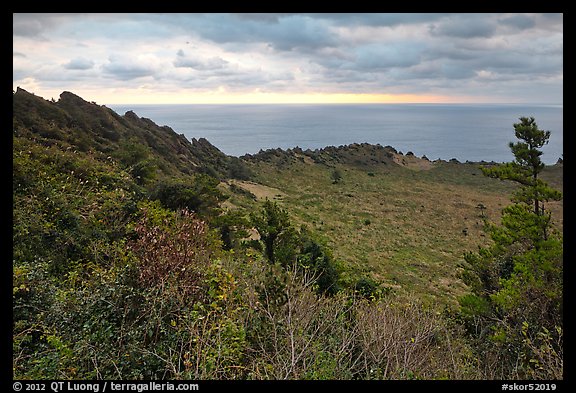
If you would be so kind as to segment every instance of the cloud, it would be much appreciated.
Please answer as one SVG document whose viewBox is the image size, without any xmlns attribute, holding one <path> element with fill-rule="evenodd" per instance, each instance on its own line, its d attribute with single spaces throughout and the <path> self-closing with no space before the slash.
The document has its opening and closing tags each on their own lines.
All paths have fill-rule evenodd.
<svg viewBox="0 0 576 393">
<path fill-rule="evenodd" d="M 181 28 L 185 31 L 189 31 L 200 38 L 205 39 L 221 44 L 229 44 L 234 43 L 251 44 L 264 43 L 279 51 L 289 51 L 297 49 L 304 50 L 312 50 L 328 46 L 337 45 L 337 37 L 332 31 L 329 24 L 321 20 L 305 15 L 297 14 L 256 17 L 250 14 L 208 14 L 201 18 L 196 15 L 178 17 L 175 22 Z M 229 49 L 233 50 L 230 44 Z"/>
<path fill-rule="evenodd" d="M 354 67 L 360 70 L 367 70 L 385 69 L 393 67 L 408 67 L 414 65 L 419 64 L 421 59 L 421 50 L 420 45 L 413 43 L 397 43 L 393 45 L 379 44 L 381 45 L 367 45 L 359 48 L 356 52 L 356 59 Z"/>
<path fill-rule="evenodd" d="M 278 25 L 264 32 L 263 37 L 268 37 L 271 46 L 278 50 L 292 50 L 297 49 L 314 50 L 325 47 L 332 47 L 337 45 L 337 37 L 331 30 L 328 25 L 312 18 L 303 16 L 290 16 L 280 20 Z"/>
<path fill-rule="evenodd" d="M 339 26 L 369 26 L 392 27 L 403 25 L 412 25 L 432 22 L 440 20 L 449 15 L 440 13 L 328 13 L 326 14 L 308 14 L 316 18 L 330 21 Z"/>
<path fill-rule="evenodd" d="M 514 15 L 499 19 L 499 22 L 504 25 L 515 28 L 521 30 L 532 28 L 536 25 L 534 18 L 524 15 Z"/>
<path fill-rule="evenodd" d="M 477 14 L 467 14 L 463 16 L 453 16 L 449 18 L 430 25 L 429 30 L 431 35 L 438 36 L 443 36 L 468 39 L 469 38 L 487 38 L 492 36 L 495 32 L 497 25 L 490 19 Z"/>
<path fill-rule="evenodd" d="M 67 63 L 62 66 L 65 68 L 71 70 L 85 70 L 92 69 L 95 65 L 94 61 L 85 58 L 79 57 L 81 58 L 75 58 L 71 60 Z"/>
<path fill-rule="evenodd" d="M 177 58 L 173 63 L 174 67 L 181 68 L 191 68 L 197 70 L 217 70 L 225 68 L 229 63 L 225 60 L 219 57 L 213 57 L 206 59 L 202 59 L 191 57 L 186 55 L 181 48 L 177 53 Z"/>
<path fill-rule="evenodd" d="M 41 14 L 43 13 L 13 13 L 13 35 L 41 40 L 47 40 L 46 36 L 50 31 L 55 29 L 67 21 L 82 14 L 69 13 L 65 14 L 55 13 Z"/>
<path fill-rule="evenodd" d="M 108 62 L 102 66 L 103 71 L 114 78 L 125 81 L 155 75 L 158 69 L 150 62 L 142 61 L 139 59 L 126 58 L 126 57 L 111 56 L 108 60 Z"/>
<path fill-rule="evenodd" d="M 462 96 L 492 89 L 498 95 L 508 90 L 519 92 L 518 85 L 537 80 L 542 91 L 555 92 L 561 102 L 563 66 L 563 14 L 398 14 L 356 13 L 284 14 L 136 14 L 13 14 L 13 84 L 32 78 L 38 86 L 60 83 L 62 90 L 74 90 L 65 83 L 77 81 L 97 91 L 108 86 L 137 89 L 145 83 L 149 88 L 167 92 L 182 88 L 197 91 L 261 91 L 303 93 L 320 91 L 337 93 L 422 92 L 441 92 Z M 533 99 L 519 95 L 518 100 Z"/>
<path fill-rule="evenodd" d="M 52 18 L 45 18 L 40 15 L 36 14 L 13 14 L 13 36 L 32 37 L 37 37 L 41 35 L 46 29 L 52 25 Z"/>
<path fill-rule="evenodd" d="M 233 15 L 238 18 L 253 21 L 258 21 L 272 23 L 277 23 L 280 18 L 287 16 L 294 15 L 293 13 L 238 13 Z"/>
</svg>

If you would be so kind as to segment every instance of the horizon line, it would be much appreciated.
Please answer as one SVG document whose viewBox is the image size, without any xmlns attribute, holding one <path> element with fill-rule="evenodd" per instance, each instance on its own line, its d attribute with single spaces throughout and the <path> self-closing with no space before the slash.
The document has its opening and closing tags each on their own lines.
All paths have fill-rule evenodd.
<svg viewBox="0 0 576 393">
<path fill-rule="evenodd" d="M 413 94 L 403 93 L 399 94 L 381 93 L 281 93 L 251 92 L 240 93 L 214 92 L 199 93 L 177 92 L 170 93 L 145 91 L 143 92 L 125 91 L 117 89 L 111 89 L 107 91 L 96 91 L 79 89 L 50 90 L 42 90 L 34 94 L 33 89 L 18 86 L 12 90 L 22 89 L 47 100 L 54 99 L 67 91 L 80 97 L 86 101 L 93 102 L 99 105 L 363 105 L 404 104 L 433 105 L 464 105 L 468 104 L 487 105 L 493 104 L 504 105 L 546 105 L 563 106 L 563 102 L 543 103 L 517 101 L 512 98 L 507 100 L 484 96 L 474 97 L 462 95 L 456 96 L 451 96 L 432 94 Z"/>
<path fill-rule="evenodd" d="M 186 103 L 178 102 L 162 102 L 158 103 L 148 102 L 119 102 L 99 104 L 104 106 L 115 105 L 169 105 L 173 106 L 182 105 L 216 105 L 220 106 L 233 105 L 260 105 L 264 106 L 287 105 L 521 105 L 544 106 L 563 106 L 563 103 L 524 102 L 504 102 L 496 101 L 492 102 L 481 102 L 311 102 L 285 102 L 275 103 L 253 102 L 248 102 L 244 103 L 240 102 L 203 102 L 205 103 L 193 102 Z"/>
</svg>

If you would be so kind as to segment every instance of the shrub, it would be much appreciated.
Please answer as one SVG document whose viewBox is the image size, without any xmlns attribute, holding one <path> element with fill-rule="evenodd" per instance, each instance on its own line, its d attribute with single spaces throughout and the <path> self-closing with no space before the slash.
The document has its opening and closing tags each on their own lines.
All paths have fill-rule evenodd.
<svg viewBox="0 0 576 393">
<path fill-rule="evenodd" d="M 175 179 L 159 182 L 150 196 L 160 201 L 164 207 L 174 210 L 183 209 L 187 209 L 205 217 L 211 215 L 218 207 L 220 202 L 224 201 L 227 197 L 223 194 L 217 188 L 219 181 L 215 178 L 203 174 L 199 174 L 189 181 L 175 180 Z"/>
<path fill-rule="evenodd" d="M 341 171 L 338 169 L 334 169 L 331 173 L 330 178 L 331 176 L 332 184 L 337 184 L 341 182 L 343 178 L 342 175 Z"/>
</svg>

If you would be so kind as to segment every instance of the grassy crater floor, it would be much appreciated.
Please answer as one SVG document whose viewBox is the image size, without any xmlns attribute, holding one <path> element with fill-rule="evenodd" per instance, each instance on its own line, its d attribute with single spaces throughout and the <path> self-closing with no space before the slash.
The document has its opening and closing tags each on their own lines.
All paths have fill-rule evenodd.
<svg viewBox="0 0 576 393">
<path fill-rule="evenodd" d="M 346 164 L 330 166 L 305 160 L 296 160 L 287 165 L 280 166 L 264 161 L 250 163 L 256 177 L 256 183 L 235 185 L 246 188 L 258 199 L 270 198 L 277 201 L 288 210 L 295 224 L 304 224 L 321 234 L 332 249 L 343 274 L 343 280 L 350 283 L 362 276 L 371 277 L 400 293 L 414 293 L 426 301 L 454 304 L 458 296 L 466 292 L 466 288 L 458 276 L 460 264 L 466 251 L 476 251 L 479 246 L 489 244 L 489 239 L 484 230 L 483 215 L 493 222 L 499 222 L 501 209 L 510 204 L 510 195 L 516 186 L 512 183 L 488 178 L 482 175 L 479 164 L 436 161 L 430 165 L 405 165 L 385 164 L 364 166 Z M 562 190 L 562 165 L 546 167 L 542 178 L 558 189 Z M 548 204 L 557 225 L 562 228 L 562 201 Z M 342 180 L 334 185 L 331 174 L 337 168 L 342 175 Z"/>
</svg>

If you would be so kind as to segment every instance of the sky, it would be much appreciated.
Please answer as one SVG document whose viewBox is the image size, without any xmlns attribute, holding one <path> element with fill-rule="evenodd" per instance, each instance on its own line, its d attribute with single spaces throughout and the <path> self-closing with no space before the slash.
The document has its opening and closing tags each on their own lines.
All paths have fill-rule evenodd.
<svg viewBox="0 0 576 393">
<path fill-rule="evenodd" d="M 432 13 L 388 14 L 224 14 L 132 14 L 13 14 L 13 90 L 19 87 L 47 99 L 57 99 L 62 91 L 70 91 L 97 104 L 290 103 L 512 103 L 563 104 L 563 14 L 436 14 Z"/>
</svg>

